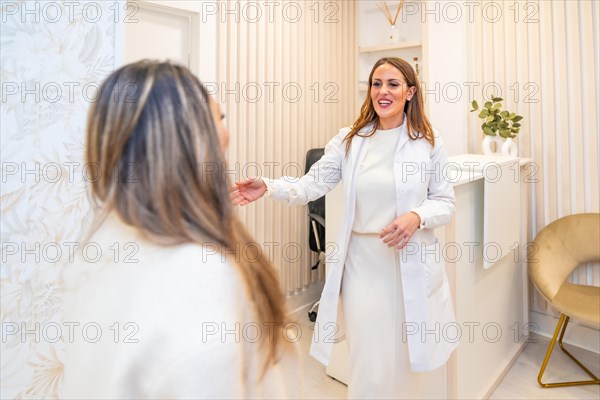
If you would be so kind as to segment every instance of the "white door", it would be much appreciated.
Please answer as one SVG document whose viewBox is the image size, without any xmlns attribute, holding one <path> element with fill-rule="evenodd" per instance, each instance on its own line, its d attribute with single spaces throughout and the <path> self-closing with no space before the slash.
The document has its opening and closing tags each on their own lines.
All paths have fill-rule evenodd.
<svg viewBox="0 0 600 400">
<path fill-rule="evenodd" d="M 162 61 L 169 60 L 190 67 L 193 52 L 198 46 L 192 46 L 195 41 L 194 34 L 194 13 L 179 9 L 149 3 L 137 2 L 128 2 L 127 10 L 129 17 L 125 22 L 125 49 L 124 60 L 126 64 L 144 59 L 150 59 Z"/>
</svg>

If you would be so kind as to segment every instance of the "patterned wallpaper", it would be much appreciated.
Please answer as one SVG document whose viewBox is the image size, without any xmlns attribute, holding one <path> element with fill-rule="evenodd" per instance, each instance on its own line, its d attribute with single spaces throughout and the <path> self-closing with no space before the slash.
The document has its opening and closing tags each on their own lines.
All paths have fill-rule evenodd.
<svg viewBox="0 0 600 400">
<path fill-rule="evenodd" d="M 63 343 L 69 336 L 69 328 L 61 322 L 62 292 L 59 279 L 62 270 L 76 250 L 75 246 L 93 221 L 85 185 L 94 174 L 83 165 L 84 133 L 87 109 L 96 96 L 100 82 L 115 68 L 115 27 L 119 17 L 115 10 L 124 4 L 103 1 L 93 2 L 27 2 L 3 1 L 1 12 L 1 71 L 2 99 L 0 115 L 1 127 L 1 222 L 2 262 L 0 272 L 0 321 L 2 325 L 0 398 L 59 398 L 61 384 Z"/>
</svg>

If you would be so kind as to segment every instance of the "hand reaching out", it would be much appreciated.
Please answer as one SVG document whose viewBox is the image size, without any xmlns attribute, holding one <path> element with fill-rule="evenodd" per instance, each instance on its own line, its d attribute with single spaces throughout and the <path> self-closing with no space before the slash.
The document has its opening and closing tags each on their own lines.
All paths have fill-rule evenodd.
<svg viewBox="0 0 600 400">
<path fill-rule="evenodd" d="M 409 240 L 421 223 L 419 215 L 414 212 L 409 212 L 398 217 L 382 230 L 379 236 L 389 247 L 396 246 L 399 250 L 405 247 Z"/>
<path fill-rule="evenodd" d="M 236 182 L 230 190 L 230 199 L 233 205 L 237 205 L 244 206 L 262 197 L 266 193 L 267 187 L 261 178 L 250 178 L 245 180 Z"/>
</svg>

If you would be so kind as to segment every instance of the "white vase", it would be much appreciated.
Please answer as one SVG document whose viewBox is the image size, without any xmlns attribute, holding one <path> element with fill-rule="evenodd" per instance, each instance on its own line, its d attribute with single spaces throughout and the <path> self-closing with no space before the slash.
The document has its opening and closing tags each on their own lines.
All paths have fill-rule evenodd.
<svg viewBox="0 0 600 400">
<path fill-rule="evenodd" d="M 511 138 L 507 138 L 502 145 L 501 150 L 502 155 L 505 156 L 517 157 L 517 145 L 515 141 Z"/>
<path fill-rule="evenodd" d="M 398 28 L 394 25 L 390 25 L 388 28 L 387 38 L 387 42 L 390 44 L 394 44 L 398 43 L 399 35 Z"/>
<path fill-rule="evenodd" d="M 482 142 L 482 149 L 484 155 L 498 155 L 516 157 L 518 152 L 517 145 L 515 141 L 511 138 L 504 139 L 499 136 L 484 135 L 484 138 Z M 492 143 L 496 143 L 496 149 L 492 151 Z"/>
<path fill-rule="evenodd" d="M 482 143 L 482 149 L 484 155 L 499 155 L 501 147 L 503 144 L 502 139 L 498 136 L 484 135 Z M 493 143 L 497 144 L 495 150 L 492 149 L 492 145 Z"/>
</svg>

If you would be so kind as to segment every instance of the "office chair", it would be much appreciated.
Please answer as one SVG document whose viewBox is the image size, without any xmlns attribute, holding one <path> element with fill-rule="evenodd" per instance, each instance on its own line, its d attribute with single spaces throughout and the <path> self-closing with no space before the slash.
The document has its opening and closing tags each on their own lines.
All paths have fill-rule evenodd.
<svg viewBox="0 0 600 400">
<path fill-rule="evenodd" d="M 321 263 L 322 256 L 324 256 L 326 247 L 325 240 L 325 196 L 308 203 L 309 231 L 309 246 L 311 250 L 318 253 L 319 258 L 316 264 L 311 267 L 311 270 L 316 270 Z M 324 148 L 316 148 L 308 151 L 306 157 L 305 174 L 309 171 L 313 164 L 320 160 L 324 153 Z M 316 301 L 308 312 L 309 320 L 315 323 L 319 301 Z"/>
</svg>

